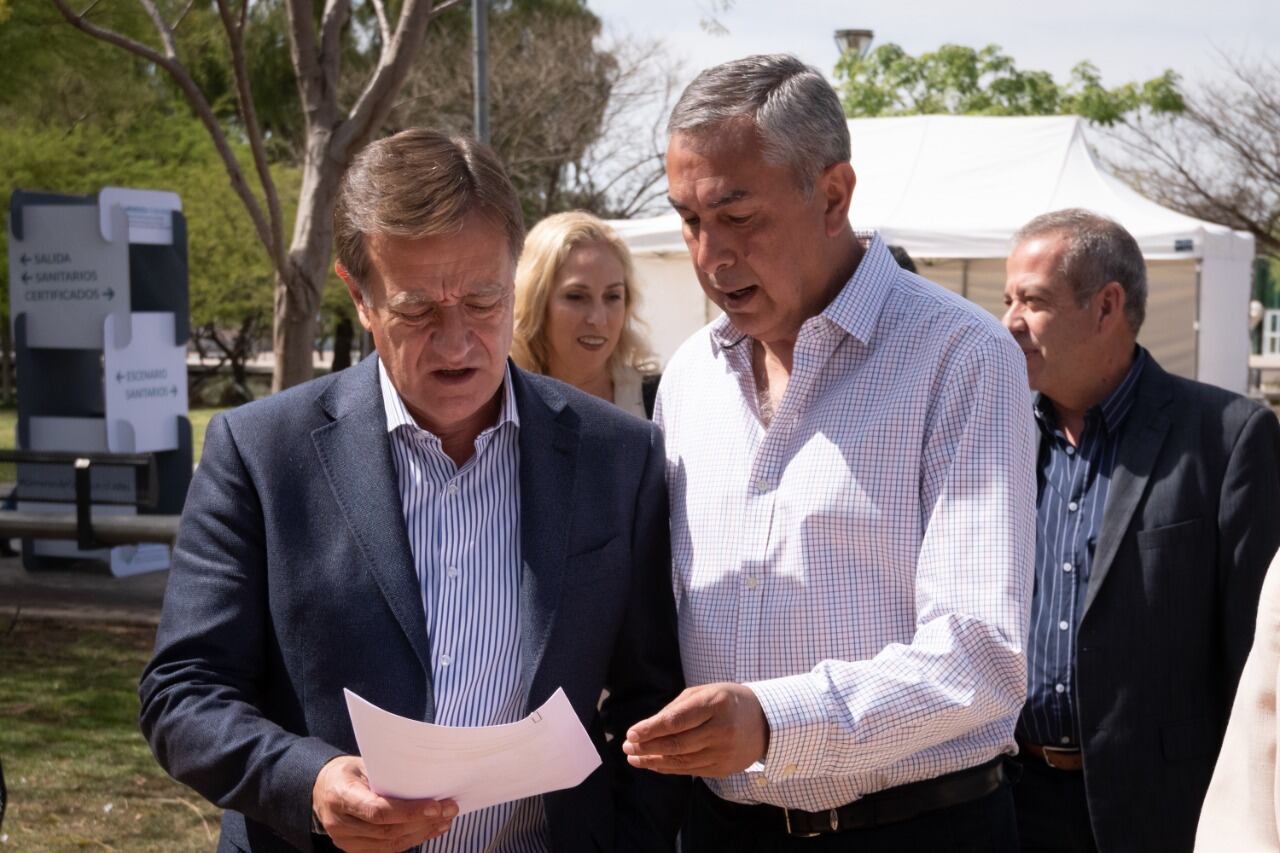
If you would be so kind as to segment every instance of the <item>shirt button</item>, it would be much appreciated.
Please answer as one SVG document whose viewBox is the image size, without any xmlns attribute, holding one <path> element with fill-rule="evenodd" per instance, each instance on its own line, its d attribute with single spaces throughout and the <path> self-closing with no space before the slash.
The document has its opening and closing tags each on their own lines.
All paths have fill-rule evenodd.
<svg viewBox="0 0 1280 853">
<path fill-rule="evenodd" d="M 447 493 L 452 496 L 458 494 L 459 488 L 456 483 L 450 483 L 447 488 Z"/>
<path fill-rule="evenodd" d="M 1060 621 L 1058 627 L 1062 630 L 1068 630 L 1070 624 L 1066 621 Z"/>
<path fill-rule="evenodd" d="M 759 492 L 764 493 L 768 491 L 770 487 L 770 484 L 768 480 L 761 478 L 756 481 L 756 487 Z"/>
<path fill-rule="evenodd" d="M 1060 739 L 1060 743 L 1065 745 L 1070 743 L 1070 736 L 1062 736 Z"/>
<path fill-rule="evenodd" d="M 797 765 L 793 764 L 787 764 L 783 769 L 782 773 L 784 777 L 789 777 L 794 776 L 798 769 Z"/>
<path fill-rule="evenodd" d="M 755 784 L 759 787 L 764 787 L 768 784 L 768 780 L 765 777 L 763 773 L 755 774 Z"/>
<path fill-rule="evenodd" d="M 1076 449 L 1074 446 L 1068 445 L 1065 450 L 1065 451 L 1068 456 L 1072 456 L 1076 454 Z"/>
<path fill-rule="evenodd" d="M 459 569 L 455 566 L 450 566 L 447 570 L 447 576 L 450 578 L 456 578 L 459 574 Z"/>
<path fill-rule="evenodd" d="M 1077 502 L 1072 501 L 1068 504 L 1068 508 L 1070 512 L 1074 512 L 1078 510 L 1079 506 Z"/>
<path fill-rule="evenodd" d="M 758 579 L 754 576 L 748 576 L 745 580 L 745 584 L 748 589 L 755 589 L 758 584 Z"/>
<path fill-rule="evenodd" d="M 441 666 L 449 666 L 452 662 L 453 659 L 451 655 L 447 654 L 442 654 L 439 659 Z"/>
<path fill-rule="evenodd" d="M 1064 562 L 1062 566 L 1063 571 L 1068 573 L 1072 571 L 1073 567 L 1072 563 L 1068 562 Z"/>
<path fill-rule="evenodd" d="M 1065 692 L 1065 685 L 1060 683 L 1055 685 L 1055 691 L 1060 694 Z"/>
</svg>

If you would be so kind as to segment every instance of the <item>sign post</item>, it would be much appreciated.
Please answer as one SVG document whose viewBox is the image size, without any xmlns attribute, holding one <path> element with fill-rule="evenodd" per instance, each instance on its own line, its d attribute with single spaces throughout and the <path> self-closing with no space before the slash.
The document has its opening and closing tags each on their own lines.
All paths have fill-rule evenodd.
<svg viewBox="0 0 1280 853">
<path fill-rule="evenodd" d="M 96 196 L 63 196 L 15 190 L 11 202 L 9 246 L 10 300 L 18 378 L 18 448 L 25 450 L 131 453 L 155 452 L 159 484 L 158 505 L 143 511 L 174 515 L 180 511 L 191 476 L 192 456 L 185 359 L 189 328 L 186 227 L 179 199 L 174 193 L 108 188 Z M 119 575 L 167 568 L 169 556 L 165 545 L 139 545 L 82 551 L 70 542 L 23 539 L 23 563 L 28 569 L 59 568 L 91 561 Z M 70 471 L 58 472 L 46 465 L 18 464 L 18 509 L 33 512 L 69 512 L 73 507 Z M 93 507 L 93 514 L 136 513 L 139 508 L 119 505 L 120 493 L 133 487 L 115 471 L 95 471 L 90 494 L 114 504 Z"/>
</svg>

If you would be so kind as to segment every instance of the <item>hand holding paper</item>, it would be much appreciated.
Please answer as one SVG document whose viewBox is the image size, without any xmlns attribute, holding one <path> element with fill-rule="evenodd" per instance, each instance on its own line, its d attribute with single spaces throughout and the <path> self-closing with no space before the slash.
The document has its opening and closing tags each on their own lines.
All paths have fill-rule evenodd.
<svg viewBox="0 0 1280 853">
<path fill-rule="evenodd" d="M 576 786 L 601 764 L 599 755 L 561 688 L 550 699 L 525 719 L 506 725 L 466 728 L 440 726 L 404 718 L 374 706 L 351 691 L 345 690 L 348 709 L 371 790 L 382 797 L 406 800 L 453 800 L 460 815 L 500 803 Z"/>
<path fill-rule="evenodd" d="M 312 804 L 314 817 L 339 848 L 350 853 L 394 853 L 414 847 L 447 831 L 458 809 L 452 801 L 389 799 L 379 796 L 370 789 L 362 759 L 354 756 L 341 756 L 332 760 L 322 768 L 313 787 Z"/>
</svg>

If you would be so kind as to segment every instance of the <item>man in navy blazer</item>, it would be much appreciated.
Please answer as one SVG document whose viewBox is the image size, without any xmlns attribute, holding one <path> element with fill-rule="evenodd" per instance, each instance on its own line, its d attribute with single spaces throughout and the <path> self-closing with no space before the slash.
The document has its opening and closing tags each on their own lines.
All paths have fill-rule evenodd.
<svg viewBox="0 0 1280 853">
<path fill-rule="evenodd" d="M 140 681 L 142 727 L 161 765 L 225 810 L 219 850 L 453 850 L 568 851 L 672 849 L 687 789 L 678 781 L 628 767 L 618 749 L 630 725 L 664 707 L 683 687 L 675 635 L 661 436 L 652 426 L 559 382 L 522 372 L 509 362 L 514 266 L 524 235 L 519 203 L 492 151 L 471 141 L 415 129 L 375 143 L 359 154 L 344 180 L 335 215 L 338 269 L 379 352 L 357 366 L 215 417 L 187 499 L 153 659 Z M 394 801 L 371 792 L 343 700 L 344 687 L 401 716 L 445 724 L 480 725 L 513 722 L 563 688 L 605 763 L 578 787 L 459 816 L 451 801 Z"/>
<path fill-rule="evenodd" d="M 1014 791 L 1023 851 L 1191 853 L 1200 809 L 1250 644 L 1261 585 L 1280 538 L 1280 422 L 1267 408 L 1228 391 L 1167 374 L 1136 341 L 1146 302 L 1145 263 L 1135 239 L 1117 223 L 1084 210 L 1061 210 L 1035 218 L 1020 230 L 1008 262 L 1005 323 L 1026 354 L 1040 435 L 1036 576 L 1028 651 L 1029 697 L 1017 730 L 1025 773 Z"/>
</svg>

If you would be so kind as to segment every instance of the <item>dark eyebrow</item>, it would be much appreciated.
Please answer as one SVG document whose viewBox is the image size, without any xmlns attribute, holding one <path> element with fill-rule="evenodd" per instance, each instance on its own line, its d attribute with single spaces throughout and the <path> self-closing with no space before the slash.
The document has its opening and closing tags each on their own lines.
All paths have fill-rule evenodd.
<svg viewBox="0 0 1280 853">
<path fill-rule="evenodd" d="M 707 205 L 710 209 L 714 209 L 728 205 L 750 196 L 750 192 L 743 189 L 739 189 L 731 191 L 718 199 L 711 202 Z M 688 210 L 685 206 L 668 196 L 668 201 L 671 206 L 677 210 Z"/>
<path fill-rule="evenodd" d="M 713 209 L 728 205 L 751 195 L 747 190 L 738 189 L 729 192 L 720 198 L 714 201 L 709 203 L 708 207 Z"/>
</svg>

